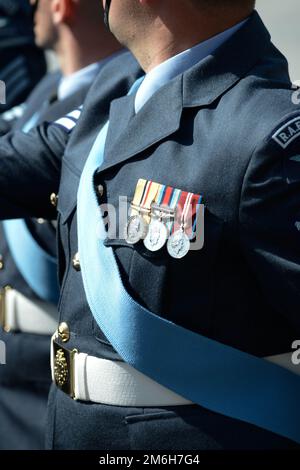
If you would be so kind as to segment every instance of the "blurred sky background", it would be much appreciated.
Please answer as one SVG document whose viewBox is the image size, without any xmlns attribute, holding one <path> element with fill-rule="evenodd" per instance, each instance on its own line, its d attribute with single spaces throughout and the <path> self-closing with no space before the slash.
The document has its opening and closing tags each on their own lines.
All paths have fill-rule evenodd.
<svg viewBox="0 0 300 470">
<path fill-rule="evenodd" d="M 271 33 L 273 41 L 278 48 L 285 54 L 289 61 L 290 65 L 290 72 L 293 81 L 300 80 L 300 0 L 257 0 L 257 9 Z"/>
</svg>

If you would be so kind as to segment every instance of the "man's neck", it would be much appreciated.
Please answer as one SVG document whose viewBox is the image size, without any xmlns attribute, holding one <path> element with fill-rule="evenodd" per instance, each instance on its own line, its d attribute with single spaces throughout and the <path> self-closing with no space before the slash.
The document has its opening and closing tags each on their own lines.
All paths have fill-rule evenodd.
<svg viewBox="0 0 300 470">
<path fill-rule="evenodd" d="M 249 14 L 232 19 L 229 19 L 221 24 L 211 21 L 209 27 L 207 22 L 202 28 L 200 22 L 198 29 L 194 29 L 194 34 L 191 29 L 187 35 L 188 30 L 184 27 L 182 31 L 173 31 L 164 26 L 158 33 L 152 32 L 149 36 L 148 40 L 144 40 L 143 48 L 138 47 L 142 42 L 141 40 L 137 48 L 132 48 L 133 55 L 135 55 L 143 70 L 147 73 L 170 58 L 207 40 L 223 32 L 239 23 L 247 18 Z"/>
<path fill-rule="evenodd" d="M 87 43 L 84 47 L 80 47 L 77 41 L 67 41 L 69 42 L 64 42 L 56 48 L 56 51 L 61 70 L 63 75 L 66 76 L 70 75 L 92 64 L 105 59 L 123 48 L 118 43 L 114 42 L 111 44 L 107 44 L 102 47 L 88 47 Z"/>
</svg>

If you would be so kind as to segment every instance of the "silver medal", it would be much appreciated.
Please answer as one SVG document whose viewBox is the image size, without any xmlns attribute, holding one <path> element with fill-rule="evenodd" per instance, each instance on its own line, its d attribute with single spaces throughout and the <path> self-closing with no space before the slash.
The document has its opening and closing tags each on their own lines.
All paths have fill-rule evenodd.
<svg viewBox="0 0 300 470">
<path fill-rule="evenodd" d="M 137 243 L 146 236 L 147 232 L 147 227 L 148 227 L 145 221 L 141 215 L 135 215 L 131 217 L 130 217 L 127 223 L 125 230 L 125 240 L 126 240 L 128 244 L 135 244 Z"/>
<path fill-rule="evenodd" d="M 147 235 L 144 240 L 144 244 L 146 248 L 150 251 L 154 252 L 160 250 L 165 244 L 168 237 L 168 230 L 166 225 L 159 219 L 155 219 L 150 222 L 148 231 Z"/>
<path fill-rule="evenodd" d="M 167 250 L 171 257 L 178 259 L 180 259 L 187 255 L 190 249 L 190 241 L 188 237 L 185 232 L 181 229 L 173 233 L 169 239 L 167 245 Z"/>
</svg>

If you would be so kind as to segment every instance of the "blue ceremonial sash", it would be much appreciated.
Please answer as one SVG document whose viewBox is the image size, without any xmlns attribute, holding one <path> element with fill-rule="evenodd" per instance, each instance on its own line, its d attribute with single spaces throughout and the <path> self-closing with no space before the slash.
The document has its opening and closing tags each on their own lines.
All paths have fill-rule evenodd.
<svg viewBox="0 0 300 470">
<path fill-rule="evenodd" d="M 23 124 L 22 130 L 24 133 L 28 133 L 35 127 L 36 127 L 41 117 L 43 112 L 47 110 L 47 109 L 50 104 L 50 100 L 48 99 L 46 99 L 41 105 L 40 109 L 34 113 L 24 125 Z"/>
<path fill-rule="evenodd" d="M 9 248 L 15 263 L 19 271 L 27 283 L 39 298 L 48 302 L 57 303 L 59 296 L 59 290 L 57 278 L 57 262 L 56 258 L 51 256 L 43 249 L 40 246 L 31 234 L 24 219 L 8 220 L 3 222 L 4 231 Z"/>
<path fill-rule="evenodd" d="M 154 314 L 137 303 L 124 288 L 112 247 L 105 247 L 103 241 L 107 235 L 94 189 L 93 176 L 103 162 L 105 144 L 109 123 L 107 123 L 98 136 L 90 153 L 82 174 L 78 194 L 78 241 L 84 287 L 90 309 L 98 325 L 124 361 L 159 383 L 195 403 L 215 412 L 252 424 L 300 443 L 300 376 L 267 361 L 248 354 L 188 330 Z"/>
<path fill-rule="evenodd" d="M 56 304 L 59 298 L 59 289 L 57 277 L 57 259 L 49 255 L 38 243 L 34 238 L 27 226 L 25 220 L 19 219 L 9 220 L 3 222 L 3 226 L 7 243 L 11 254 L 18 269 L 24 279 L 37 296 L 42 300 Z M 37 111 L 22 128 L 23 132 L 28 133 L 37 123 L 42 111 Z M 45 107 L 44 103 L 41 108 Z"/>
<path fill-rule="evenodd" d="M 37 124 L 39 120 L 41 113 L 41 111 L 37 111 L 37 112 L 33 114 L 31 118 L 23 125 L 22 131 L 25 133 L 29 133 L 31 129 L 33 129 Z"/>
</svg>

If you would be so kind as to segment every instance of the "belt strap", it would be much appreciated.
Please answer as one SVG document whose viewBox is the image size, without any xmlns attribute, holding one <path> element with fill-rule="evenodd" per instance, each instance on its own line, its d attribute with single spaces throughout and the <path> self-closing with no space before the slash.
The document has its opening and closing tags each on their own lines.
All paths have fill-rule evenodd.
<svg viewBox="0 0 300 470">
<path fill-rule="evenodd" d="M 94 175 L 103 162 L 105 143 L 109 123 L 107 123 L 98 136 L 90 153 L 81 177 L 78 195 L 78 238 L 84 288 L 91 311 L 97 323 L 113 346 L 123 359 L 128 364 L 174 392 L 208 409 L 236 419 L 250 423 L 293 440 L 300 443 L 300 377 L 285 369 L 268 361 L 256 357 L 181 327 L 154 314 L 137 303 L 128 293 L 123 284 L 112 248 L 104 246 L 103 241 L 106 237 L 106 231 L 99 209 L 94 189 Z"/>
<path fill-rule="evenodd" d="M 52 372 L 52 378 L 56 385 L 76 400 L 87 401 L 109 405 L 132 407 L 189 405 L 191 402 L 169 390 L 139 372 L 124 362 L 114 361 L 99 358 L 76 351 L 69 351 L 55 341 L 56 335 L 52 339 L 51 368 Z"/>
<path fill-rule="evenodd" d="M 19 271 L 27 283 L 39 298 L 46 302 L 57 303 L 59 296 L 59 292 L 57 276 L 57 262 L 56 258 L 51 256 L 39 245 L 30 232 L 26 224 L 25 220 L 21 219 L 3 221 L 3 225 L 6 238 L 11 254 Z"/>
<path fill-rule="evenodd" d="M 19 331 L 24 333 L 28 333 L 44 335 L 52 335 L 57 326 L 58 313 L 56 307 L 52 304 L 40 301 L 35 301 L 26 297 L 16 290 L 7 287 L 0 292 L 0 324 L 6 332 L 10 332 Z"/>
<path fill-rule="evenodd" d="M 51 349 L 51 362 L 52 380 L 60 389 L 76 400 L 115 406 L 134 407 L 152 407 L 175 406 L 192 405 L 192 402 L 164 387 L 138 371 L 128 364 L 123 362 L 109 360 L 92 356 L 84 353 L 80 353 L 76 350 L 71 351 L 55 341 L 58 337 L 57 332 L 52 336 Z M 291 367 L 291 353 L 274 356 L 265 359 L 288 368 Z M 300 373 L 299 368 L 294 367 L 296 372 Z"/>
</svg>

